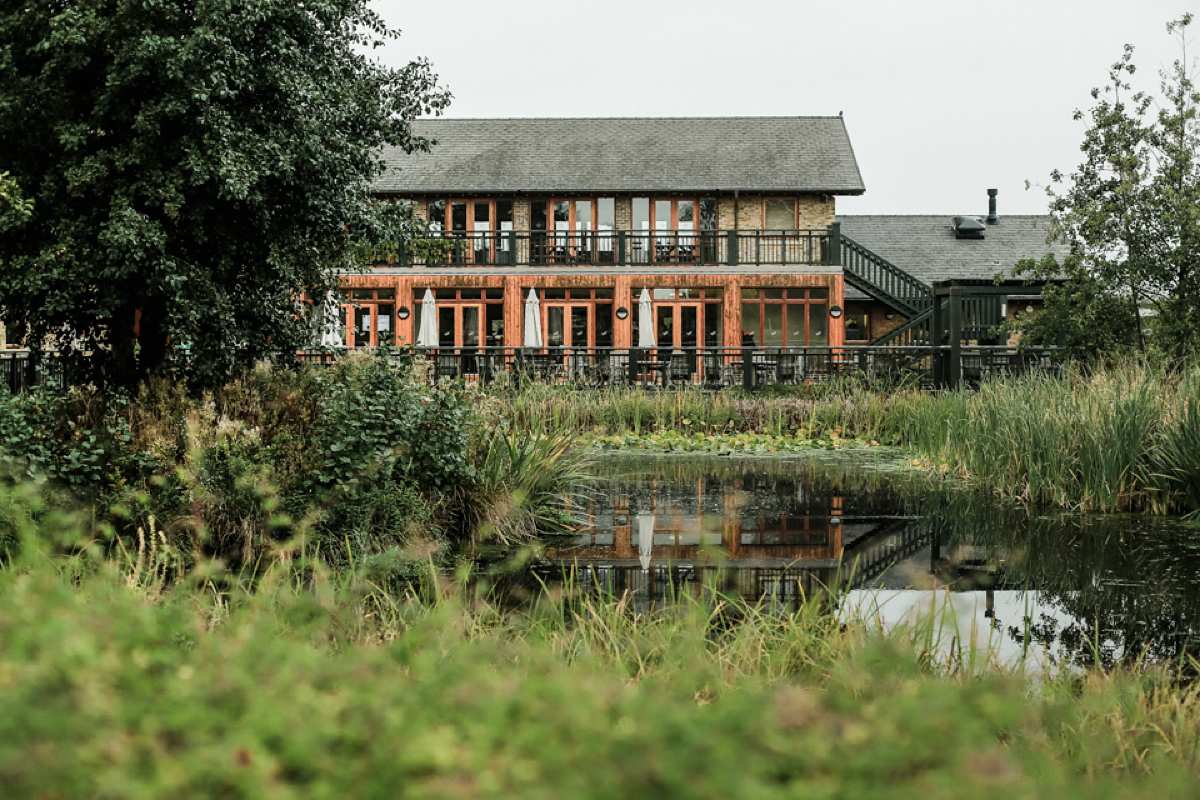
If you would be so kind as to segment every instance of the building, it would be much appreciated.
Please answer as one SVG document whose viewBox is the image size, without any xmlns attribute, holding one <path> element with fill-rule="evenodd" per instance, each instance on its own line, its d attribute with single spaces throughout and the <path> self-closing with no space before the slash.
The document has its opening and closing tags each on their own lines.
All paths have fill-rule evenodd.
<svg viewBox="0 0 1200 800">
<path fill-rule="evenodd" d="M 991 281 L 998 276 L 1009 277 L 1012 266 L 1024 258 L 1039 259 L 1050 252 L 1061 262 L 1070 250 L 1065 244 L 1048 241 L 1050 219 L 1046 216 L 1020 215 L 1004 216 L 997 213 L 996 195 L 992 193 L 988 216 L 954 218 L 948 215 L 845 215 L 838 218 L 843 237 L 882 257 L 927 286 L 943 281 L 966 280 Z M 911 315 L 852 286 L 846 288 L 845 340 L 847 344 L 864 344 L 889 340 L 914 317 L 928 318 L 926 305 Z M 978 321 L 978 328 L 993 326 L 1020 313 L 1041 307 L 1040 296 L 1032 294 L 1008 296 L 993 303 L 986 318 Z M 963 231 L 954 223 L 957 218 L 962 223 L 978 223 Z"/>
<path fill-rule="evenodd" d="M 373 187 L 379 198 L 406 202 L 438 232 L 434 240 L 349 281 L 346 345 L 417 341 L 426 289 L 435 297 L 439 347 L 518 346 L 538 339 L 526 330 L 526 300 L 536 297 L 540 342 L 549 347 L 633 347 L 640 341 L 639 302 L 644 288 L 650 296 L 656 346 L 678 348 L 754 345 L 786 348 L 842 344 L 843 279 L 831 233 L 837 196 L 862 194 L 863 184 L 842 117 L 752 118 L 433 120 L 415 122 L 416 132 L 437 142 L 430 154 L 385 153 L 388 170 Z"/>
<path fill-rule="evenodd" d="M 782 352 L 896 340 L 896 329 L 928 326 L 935 279 L 992 276 L 1022 257 L 1046 254 L 1047 218 L 907 216 L 838 217 L 835 198 L 861 194 L 865 188 L 843 119 L 834 117 L 420 120 L 414 131 L 436 142 L 430 154 L 385 151 L 386 171 L 372 188 L 380 200 L 410 203 L 414 214 L 428 222 L 434 234 L 362 275 L 348 276 L 342 341 L 349 346 L 413 343 L 469 351 L 482 347 L 632 348 L 645 342 L 639 299 L 648 294 L 655 347 L 673 349 L 754 347 Z M 436 316 L 436 343 L 419 335 L 429 296 Z"/>
</svg>

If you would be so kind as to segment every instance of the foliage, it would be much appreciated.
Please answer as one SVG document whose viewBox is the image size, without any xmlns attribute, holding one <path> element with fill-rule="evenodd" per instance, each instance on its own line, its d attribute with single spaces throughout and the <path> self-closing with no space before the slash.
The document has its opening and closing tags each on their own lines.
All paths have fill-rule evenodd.
<svg viewBox="0 0 1200 800">
<path fill-rule="evenodd" d="M 510 426 L 494 428 L 477 449 L 479 453 L 477 480 L 460 494 L 456 501 L 461 505 L 464 524 L 474 533 L 476 540 L 508 545 L 532 539 L 539 535 L 568 533 L 577 526 L 575 502 L 564 492 L 564 487 L 579 485 L 587 479 L 588 456 L 570 432 L 522 432 Z"/>
<path fill-rule="evenodd" d="M 959 474 L 1009 497 L 1037 505 L 1053 505 L 1088 511 L 1144 511 L 1160 513 L 1200 510 L 1194 488 L 1200 477 L 1200 462 L 1196 458 L 1197 420 L 1191 409 L 1200 403 L 1200 373 L 1193 369 L 1175 371 L 1131 361 L 1087 374 L 1076 372 L 1061 378 L 1037 376 L 992 381 L 981 386 L 977 393 L 945 393 L 920 406 L 909 419 L 907 442 L 932 467 Z"/>
<path fill-rule="evenodd" d="M 276 0 L 236 5 L 210 0 L 179 4 L 134 0 L 88 0 L 81 3 L 9 4 L 0 15 L 0 170 L 8 170 L 33 203 L 31 214 L 0 238 L 0 314 L 16 337 L 38 349 L 51 343 L 65 352 L 76 369 L 99 370 L 93 377 L 128 386 L 172 364 L 186 370 L 194 381 L 213 387 L 266 353 L 291 352 L 310 339 L 299 298 L 322 296 L 354 254 L 351 237 L 373 229 L 367 184 L 381 170 L 380 149 L 386 144 L 412 151 L 429 145 L 409 130 L 412 118 L 444 108 L 449 98 L 421 59 L 399 69 L 383 68 L 365 50 L 395 36 L 364 0 L 317 0 L 302 4 Z"/>
<path fill-rule="evenodd" d="M 1152 345 L 1179 357 L 1200 344 L 1200 121 L 1197 117 L 1200 95 L 1192 79 L 1186 36 L 1193 15 L 1186 14 L 1166 27 L 1179 38 L 1181 57 L 1161 75 L 1160 96 L 1132 89 L 1131 79 L 1136 70 L 1130 44 L 1110 71 L 1108 86 L 1091 92 L 1096 104 L 1088 113 L 1089 124 L 1081 147 L 1085 160 L 1068 180 L 1056 170 L 1049 188 L 1052 233 L 1070 245 L 1071 254 L 1061 266 L 1050 260 L 1021 262 L 1016 272 L 1033 278 L 1066 278 L 1066 287 L 1046 293 L 1046 312 L 1026 328 L 1034 343 L 1052 343 L 1052 332 L 1063 329 L 1074 349 L 1137 347 L 1144 353 Z M 1154 312 L 1148 342 L 1142 317 L 1144 308 Z"/>
<path fill-rule="evenodd" d="M 302 580 L 276 568 L 252 595 L 186 590 L 164 593 L 106 570 L 30 559 L 0 574 L 0 671 L 7 679 L 0 701 L 0 778 L 7 797 L 246 797 L 413 796 L 620 798 L 635 797 L 923 797 L 1183 798 L 1195 796 L 1200 712 L 1196 689 L 1172 685 L 1151 673 L 1077 674 L 1030 683 L 996 669 L 953 675 L 919 659 L 920 635 L 910 630 L 881 635 L 871 619 L 840 621 L 811 605 L 780 619 L 726 597 L 722 606 L 686 600 L 677 614 L 633 615 L 621 600 L 567 595 L 515 613 L 449 596 L 429 603 L 393 599 L 361 582 L 332 583 L 318 567 Z"/>
<path fill-rule="evenodd" d="M 0 232 L 21 222 L 31 214 L 33 205 L 32 201 L 24 197 L 14 178 L 6 171 L 0 173 Z"/>
</svg>

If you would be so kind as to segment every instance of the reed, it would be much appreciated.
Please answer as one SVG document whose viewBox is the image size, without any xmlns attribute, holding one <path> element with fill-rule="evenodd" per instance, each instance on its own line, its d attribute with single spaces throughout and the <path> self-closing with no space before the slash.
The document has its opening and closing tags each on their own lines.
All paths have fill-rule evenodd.
<svg viewBox="0 0 1200 800">
<path fill-rule="evenodd" d="M 106 563 L 65 566 L 41 556 L 29 556 L 0 574 L 0 670 L 0 776 L 6 797 L 305 797 L 393 795 L 491 797 L 793 797 L 797 796 L 1192 797 L 1200 776 L 1200 707 L 1195 686 L 1180 686 L 1151 670 L 1077 673 L 1030 682 L 969 649 L 954 656 L 934 655 L 939 627 L 885 629 L 874 619 L 832 618 L 815 602 L 786 617 L 717 595 L 678 602 L 673 613 L 634 614 L 627 598 L 546 593 L 532 606 L 508 611 L 451 583 L 430 582 L 422 594 L 390 594 L 350 575 L 334 576 L 315 563 L 280 564 L 261 577 L 252 591 L 236 587 L 217 593 L 204 581 L 149 595 Z"/>
<path fill-rule="evenodd" d="M 904 439 L 918 453 L 950 470 L 1014 499 L 1090 511 L 1140 511 L 1159 513 L 1200 510 L 1200 419 L 1193 410 L 1200 401 L 1200 379 L 1195 368 L 1175 372 L 1135 361 L 1087 373 L 1075 371 L 1064 377 L 1033 376 L 989 382 L 975 392 L 946 393 L 907 410 L 909 433 Z"/>
</svg>

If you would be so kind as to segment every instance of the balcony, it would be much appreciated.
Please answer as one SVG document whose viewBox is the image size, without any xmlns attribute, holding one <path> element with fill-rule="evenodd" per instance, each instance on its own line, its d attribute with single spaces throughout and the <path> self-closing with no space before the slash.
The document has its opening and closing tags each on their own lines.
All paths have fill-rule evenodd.
<svg viewBox="0 0 1200 800">
<path fill-rule="evenodd" d="M 409 242 L 397 255 L 391 265 L 429 268 L 520 267 L 550 268 L 611 267 L 689 267 L 827 265 L 838 263 L 830 257 L 838 248 L 830 246 L 831 233 L 827 228 L 802 230 L 741 230 L 719 231 L 670 230 L 644 231 L 502 231 L 446 232 Z"/>
</svg>

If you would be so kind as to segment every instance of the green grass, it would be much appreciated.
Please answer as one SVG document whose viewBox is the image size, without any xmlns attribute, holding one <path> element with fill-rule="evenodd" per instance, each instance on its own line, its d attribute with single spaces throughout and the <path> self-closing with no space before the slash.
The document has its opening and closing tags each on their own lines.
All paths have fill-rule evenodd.
<svg viewBox="0 0 1200 800">
<path fill-rule="evenodd" d="M 1133 511 L 1160 513 L 1200 510 L 1200 414 L 1200 371 L 1191 369 L 1173 372 L 1132 362 L 1085 374 L 1077 372 L 1062 378 L 1034 376 L 989 382 L 975 392 L 946 393 L 914 407 L 905 441 L 926 459 L 1011 498 L 1033 503 L 1100 512 Z"/>
<path fill-rule="evenodd" d="M 972 670 L 920 655 L 928 635 L 918 631 L 882 632 L 870 622 L 838 623 L 811 604 L 791 617 L 777 618 L 742 606 L 683 603 L 675 614 L 634 615 L 620 598 L 580 598 L 553 592 L 525 610 L 505 611 L 445 586 L 429 587 L 424 598 L 392 596 L 361 580 L 334 580 L 320 568 L 276 567 L 253 591 L 213 592 L 202 578 L 174 591 L 106 565 L 32 556 L 0 573 L 0 780 L 4 797 L 519 797 L 546 798 L 713 797 L 1194 797 L 1197 787 L 1200 723 L 1197 689 L 1176 687 L 1151 672 L 1065 675 L 1038 684 L 980 661 Z"/>
</svg>

